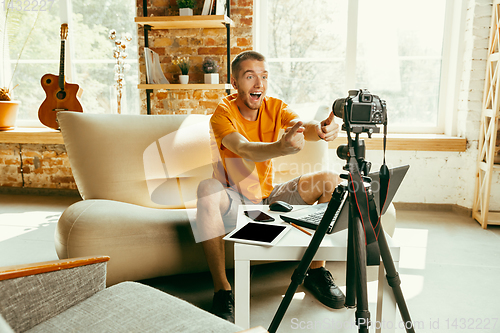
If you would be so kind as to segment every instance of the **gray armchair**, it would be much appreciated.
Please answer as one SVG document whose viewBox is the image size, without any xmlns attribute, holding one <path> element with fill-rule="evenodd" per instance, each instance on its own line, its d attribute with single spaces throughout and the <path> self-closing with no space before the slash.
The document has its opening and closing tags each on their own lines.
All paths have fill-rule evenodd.
<svg viewBox="0 0 500 333">
<path fill-rule="evenodd" d="M 106 288 L 106 264 L 110 257 L 87 257 L 82 258 L 53 261 L 49 262 L 0 268 L 0 333 L 13 332 L 239 332 L 241 328 L 177 298 L 151 287 L 135 282 L 125 282 Z M 267 332 L 259 327 L 244 332 Z"/>
</svg>

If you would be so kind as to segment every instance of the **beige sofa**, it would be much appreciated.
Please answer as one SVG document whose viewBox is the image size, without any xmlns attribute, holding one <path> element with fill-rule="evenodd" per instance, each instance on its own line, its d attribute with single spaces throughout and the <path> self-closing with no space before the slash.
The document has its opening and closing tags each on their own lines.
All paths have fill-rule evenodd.
<svg viewBox="0 0 500 333">
<path fill-rule="evenodd" d="M 208 269 L 201 245 L 195 241 L 191 226 L 195 227 L 196 187 L 200 181 L 211 177 L 212 167 L 209 127 L 209 116 L 203 115 L 101 115 L 70 112 L 59 112 L 58 119 L 76 183 L 83 200 L 68 207 L 60 217 L 55 236 L 55 246 L 59 258 L 105 255 L 112 257 L 108 264 L 107 284 L 111 285 L 124 281 L 132 281 L 161 276 L 204 271 Z M 327 143 L 321 142 L 307 142 L 305 149 L 297 154 L 275 159 L 276 179 L 282 181 L 312 170 L 327 169 Z M 384 227 L 391 235 L 395 224 L 395 212 L 392 206 L 384 218 Z M 227 246 L 227 267 L 233 267 L 232 246 Z"/>
</svg>

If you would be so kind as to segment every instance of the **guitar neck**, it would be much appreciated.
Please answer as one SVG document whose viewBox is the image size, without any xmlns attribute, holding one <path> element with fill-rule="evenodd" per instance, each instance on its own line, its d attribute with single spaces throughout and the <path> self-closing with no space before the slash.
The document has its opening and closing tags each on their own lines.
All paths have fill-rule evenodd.
<svg viewBox="0 0 500 333">
<path fill-rule="evenodd" d="M 65 45 L 65 40 L 61 40 L 61 44 L 60 61 L 59 80 L 59 86 L 61 90 L 64 90 L 65 81 L 64 76 L 64 71 Z"/>
</svg>

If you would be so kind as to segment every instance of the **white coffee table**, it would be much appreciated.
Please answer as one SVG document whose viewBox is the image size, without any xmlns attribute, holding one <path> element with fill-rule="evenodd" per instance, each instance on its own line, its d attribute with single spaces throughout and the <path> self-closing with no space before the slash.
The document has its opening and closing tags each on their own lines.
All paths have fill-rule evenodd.
<svg viewBox="0 0 500 333">
<path fill-rule="evenodd" d="M 250 327 L 250 261 L 292 261 L 301 259 L 312 237 L 296 229 L 292 228 L 275 246 L 269 247 L 250 245 L 239 243 L 234 243 L 235 277 L 235 324 L 246 329 Z M 378 277 L 377 305 L 376 316 L 377 322 L 388 321 L 395 322 L 396 308 L 396 302 L 392 290 L 385 277 L 385 272 L 381 261 Z M 336 233 L 325 236 L 313 260 L 340 261 L 346 261 L 347 253 L 347 229 Z M 243 214 L 243 210 L 259 209 L 275 218 L 274 224 L 286 224 L 278 216 L 283 213 L 269 211 L 268 206 L 261 206 L 257 205 L 247 206 L 241 205 L 239 208 L 237 226 L 241 226 L 251 220 Z M 400 249 L 388 235 L 387 241 L 390 248 L 395 266 L 399 266 Z M 394 332 L 394 329 L 385 329 L 384 332 Z M 300 209 L 302 206 L 294 206 L 294 210 Z M 382 332 L 378 328 L 376 332 Z"/>
</svg>

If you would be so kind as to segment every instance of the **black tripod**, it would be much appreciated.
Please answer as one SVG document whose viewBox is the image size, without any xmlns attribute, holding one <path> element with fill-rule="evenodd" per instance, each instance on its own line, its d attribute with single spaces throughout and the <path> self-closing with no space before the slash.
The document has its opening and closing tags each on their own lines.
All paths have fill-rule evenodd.
<svg viewBox="0 0 500 333">
<path fill-rule="evenodd" d="M 348 180 L 348 186 L 342 185 L 337 186 L 327 207 L 326 211 L 299 264 L 291 278 L 291 282 L 281 303 L 268 329 L 270 333 L 275 333 L 278 328 L 299 285 L 303 283 L 307 271 L 324 237 L 327 230 L 335 215 L 342 207 L 343 198 L 346 194 L 349 203 L 348 244 L 346 282 L 346 307 L 356 307 L 356 323 L 360 332 L 367 333 L 370 325 L 370 315 L 368 308 L 366 265 L 379 265 L 381 256 L 385 267 L 387 280 L 393 291 L 407 332 L 414 332 L 413 325 L 401 290 L 399 276 L 396 270 L 379 218 L 369 183 L 371 179 L 360 174 L 368 175 L 371 163 L 364 160 L 365 147 L 363 140 L 359 140 L 359 133 L 365 130 L 356 131 L 356 137 L 353 142 L 348 132 L 348 146 L 340 146 L 337 152 L 340 157 L 347 160 L 345 168 L 350 174 L 342 176 Z M 386 194 L 387 186 L 384 191 Z"/>
</svg>

